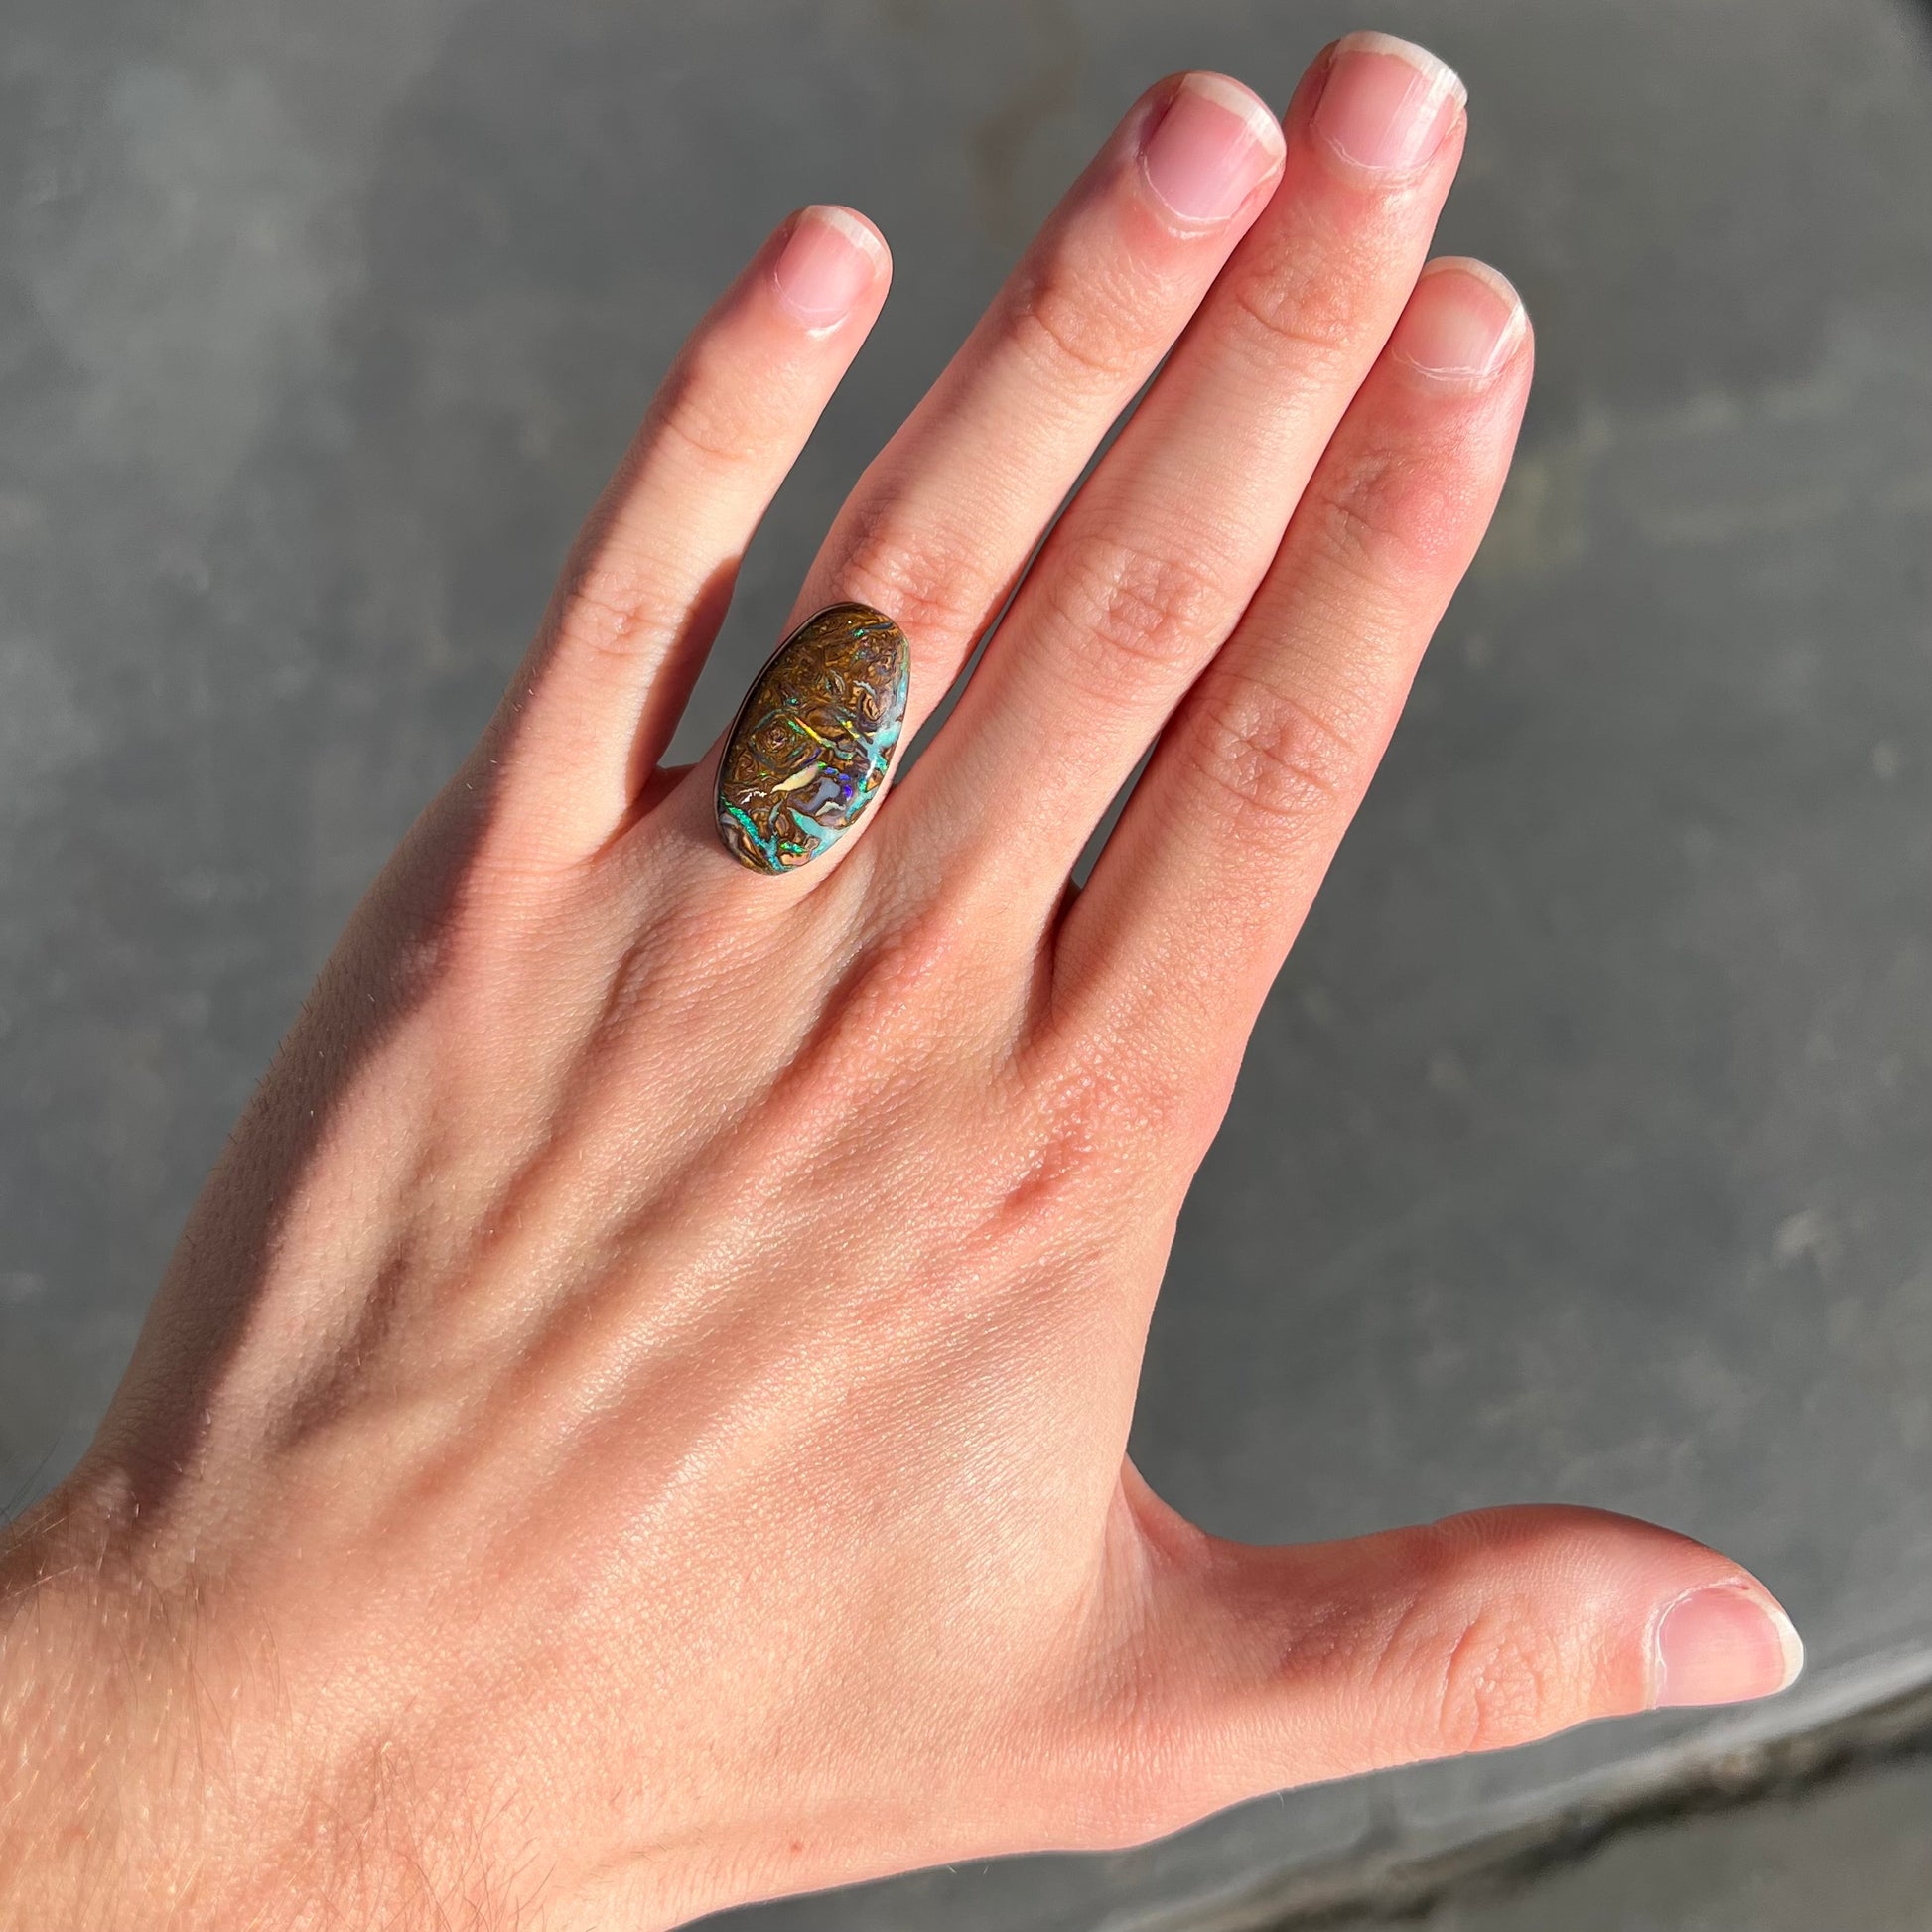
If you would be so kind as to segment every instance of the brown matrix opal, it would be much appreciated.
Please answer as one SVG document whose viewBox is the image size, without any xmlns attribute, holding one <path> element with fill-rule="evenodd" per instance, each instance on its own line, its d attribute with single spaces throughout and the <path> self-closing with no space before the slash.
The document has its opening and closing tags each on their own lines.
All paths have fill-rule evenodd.
<svg viewBox="0 0 1932 1932">
<path fill-rule="evenodd" d="M 749 869 L 771 875 L 800 867 L 830 847 L 854 822 L 883 784 L 901 728 L 909 685 L 909 643 L 893 620 L 867 605 L 846 602 L 820 611 L 791 633 L 762 669 L 738 713 L 721 757 L 716 804 L 717 826 L 727 850 Z"/>
</svg>

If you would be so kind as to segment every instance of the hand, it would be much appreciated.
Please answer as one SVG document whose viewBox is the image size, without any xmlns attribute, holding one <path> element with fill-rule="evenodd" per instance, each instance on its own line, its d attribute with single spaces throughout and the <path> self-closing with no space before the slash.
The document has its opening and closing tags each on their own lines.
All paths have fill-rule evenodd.
<svg viewBox="0 0 1932 1932">
<path fill-rule="evenodd" d="M 859 598 L 897 617 L 914 645 L 909 734 L 947 690 L 1099 441 L 1165 354 L 1159 378 L 1042 548 L 953 714 L 908 776 L 824 858 L 776 878 L 735 864 L 711 823 L 717 751 L 686 770 L 659 764 L 752 531 L 885 299 L 885 245 L 847 209 L 807 208 L 777 231 L 693 334 L 567 567 L 540 637 L 485 738 L 371 890 L 196 1209 L 114 1408 L 81 1468 L 8 1543 L 0 1671 L 9 1800 L 0 1819 L 0 1917 L 21 1926 L 661 1925 L 732 1902 L 962 1857 L 1144 1840 L 1254 1793 L 1429 1755 L 1509 1744 L 1614 1713 L 1771 1692 L 1796 1669 L 1796 1638 L 1763 1588 L 1723 1557 L 1661 1529 L 1579 1509 L 1504 1510 L 1318 1548 L 1237 1547 L 1180 1522 L 1124 1460 L 1145 1333 L 1181 1197 L 1222 1114 L 1250 1027 L 1391 731 L 1417 662 L 1494 505 L 1530 380 L 1530 331 L 1500 276 L 1424 257 L 1464 141 L 1460 89 L 1415 49 L 1357 36 L 1317 60 L 1284 117 L 1215 75 L 1165 80 L 1135 105 L 835 520 L 794 613 Z M 1153 741 L 1154 757 L 1084 892 L 1069 868 Z"/>
</svg>

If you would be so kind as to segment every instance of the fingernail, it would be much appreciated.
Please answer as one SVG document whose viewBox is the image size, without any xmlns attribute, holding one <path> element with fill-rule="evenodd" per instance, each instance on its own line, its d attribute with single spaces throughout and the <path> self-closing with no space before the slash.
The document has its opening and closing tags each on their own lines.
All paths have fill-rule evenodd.
<svg viewBox="0 0 1932 1932">
<path fill-rule="evenodd" d="M 1278 119 L 1256 95 L 1227 77 L 1212 72 L 1188 72 L 1144 141 L 1142 165 L 1149 186 L 1173 213 L 1189 222 L 1217 222 L 1231 217 L 1251 195 L 1281 164 L 1286 144 Z"/>
<path fill-rule="evenodd" d="M 1520 296 L 1504 276 L 1480 261 L 1447 257 L 1428 265 L 1390 339 L 1389 353 L 1432 380 L 1472 386 L 1497 373 L 1512 356 L 1528 324 Z"/>
<path fill-rule="evenodd" d="M 888 261 L 884 244 L 869 224 L 843 207 L 818 205 L 802 209 L 771 273 L 780 302 L 810 328 L 823 328 L 841 320 L 868 291 Z"/>
<path fill-rule="evenodd" d="M 1656 1704 L 1659 1708 L 1724 1704 L 1771 1695 L 1794 1681 L 1803 1663 L 1803 1645 L 1795 1629 L 1783 1612 L 1740 1585 L 1723 1585 L 1697 1589 L 1677 1599 L 1666 1611 L 1656 1630 Z"/>
<path fill-rule="evenodd" d="M 1466 100 L 1466 91 L 1454 71 L 1428 50 L 1390 35 L 1358 31 L 1335 43 L 1323 88 L 1311 124 L 1342 157 L 1362 168 L 1379 172 L 1403 172 L 1420 166 L 1436 152 Z"/>
</svg>

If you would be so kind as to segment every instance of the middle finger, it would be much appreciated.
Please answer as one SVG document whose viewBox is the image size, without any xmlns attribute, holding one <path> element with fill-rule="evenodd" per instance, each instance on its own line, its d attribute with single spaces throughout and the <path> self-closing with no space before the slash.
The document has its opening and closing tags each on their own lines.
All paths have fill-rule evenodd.
<svg viewBox="0 0 1932 1932">
<path fill-rule="evenodd" d="M 1047 908 L 1092 829 L 1182 693 L 1226 637 L 1263 577 L 1320 455 L 1411 295 L 1460 155 L 1465 122 L 1461 82 L 1427 51 L 1380 34 L 1353 34 L 1318 57 L 1288 110 L 1285 176 L 1136 412 L 1052 531 L 947 726 L 904 784 L 879 835 L 916 856 L 915 878 L 978 876 L 1003 897 L 1020 875 Z"/>
<path fill-rule="evenodd" d="M 914 643 L 914 686 L 905 721 L 906 743 L 1002 606 L 1039 537 L 1111 425 L 1168 350 L 1275 186 L 1286 146 L 1277 115 L 1249 89 L 1217 72 L 1181 72 L 1143 94 L 1060 203 L 947 367 L 855 485 L 824 541 L 795 602 L 791 622 L 835 601 L 859 600 L 891 614 Z"/>
</svg>

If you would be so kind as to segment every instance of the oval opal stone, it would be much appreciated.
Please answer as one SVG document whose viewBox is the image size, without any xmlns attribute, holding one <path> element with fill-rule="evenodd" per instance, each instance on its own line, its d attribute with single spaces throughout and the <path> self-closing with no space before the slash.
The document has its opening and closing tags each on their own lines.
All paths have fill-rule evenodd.
<svg viewBox="0 0 1932 1932">
<path fill-rule="evenodd" d="M 772 875 L 802 866 L 830 847 L 849 828 L 884 782 L 901 727 L 909 685 L 910 653 L 907 641 L 894 621 L 869 606 L 846 602 L 818 612 L 789 635 L 763 667 L 737 715 L 720 760 L 716 820 L 725 848 L 748 868 Z"/>
</svg>

